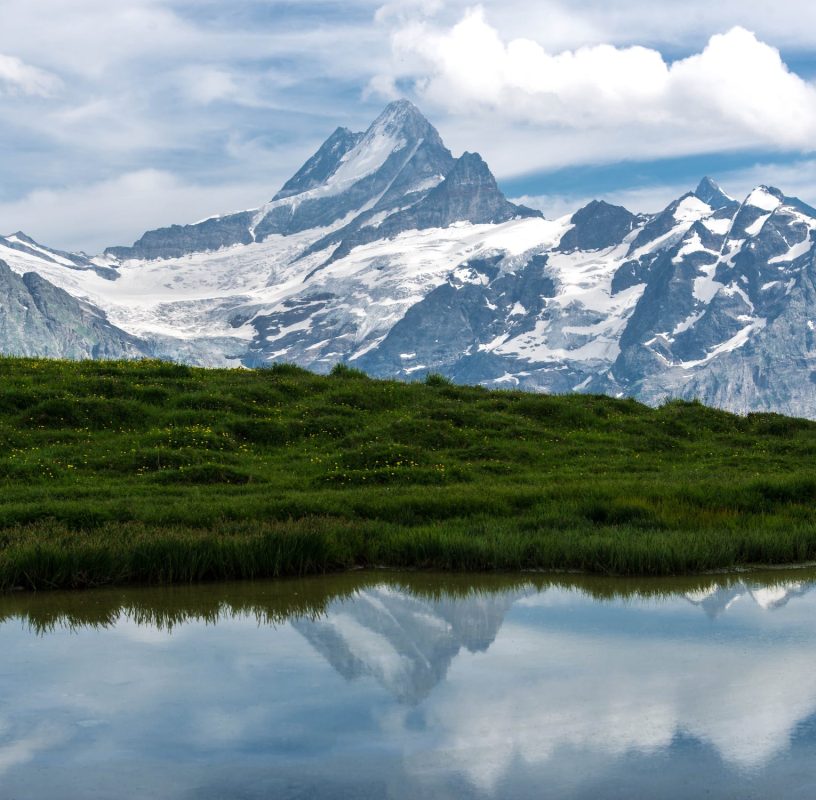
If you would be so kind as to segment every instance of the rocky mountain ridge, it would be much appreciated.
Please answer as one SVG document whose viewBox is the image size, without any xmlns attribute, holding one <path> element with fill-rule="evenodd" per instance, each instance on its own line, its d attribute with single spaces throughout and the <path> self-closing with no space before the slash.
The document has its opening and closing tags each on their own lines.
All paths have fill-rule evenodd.
<svg viewBox="0 0 816 800">
<path fill-rule="evenodd" d="M 400 101 L 390 104 L 364 133 L 338 128 L 268 203 L 256 209 L 148 232 L 132 246 L 111 248 L 98 258 L 49 250 L 20 233 L 0 239 L 0 259 L 5 263 L 9 297 L 24 291 L 11 275 L 31 282 L 31 272 L 56 292 L 47 313 L 66 320 L 91 311 L 101 322 L 84 348 L 53 343 L 78 339 L 52 336 L 20 315 L 27 300 L 0 314 L 0 351 L 84 358 L 122 350 L 123 358 L 153 354 L 205 365 L 230 364 L 257 367 L 286 360 L 323 373 L 342 361 L 379 376 L 412 379 L 437 371 L 457 381 L 546 392 L 597 392 L 633 396 L 653 404 L 672 397 L 692 398 L 740 412 L 767 410 L 816 418 L 816 210 L 772 187 L 759 186 L 742 201 L 731 198 L 709 177 L 657 214 L 636 214 L 600 200 L 554 222 L 505 199 L 483 159 L 473 152 L 454 158 L 435 129 L 410 102 Z"/>
</svg>

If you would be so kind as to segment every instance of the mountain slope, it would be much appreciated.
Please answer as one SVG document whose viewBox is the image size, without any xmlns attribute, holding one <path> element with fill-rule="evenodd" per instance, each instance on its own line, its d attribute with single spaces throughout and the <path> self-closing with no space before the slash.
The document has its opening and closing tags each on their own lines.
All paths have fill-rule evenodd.
<svg viewBox="0 0 816 800">
<path fill-rule="evenodd" d="M 79 301 L 33 272 L 18 276 L 4 261 L 0 261 L 0 352 L 7 355 L 32 356 L 67 359 L 128 359 L 145 357 L 150 353 L 143 342 L 110 324 L 103 313 L 99 309 Z"/>
</svg>

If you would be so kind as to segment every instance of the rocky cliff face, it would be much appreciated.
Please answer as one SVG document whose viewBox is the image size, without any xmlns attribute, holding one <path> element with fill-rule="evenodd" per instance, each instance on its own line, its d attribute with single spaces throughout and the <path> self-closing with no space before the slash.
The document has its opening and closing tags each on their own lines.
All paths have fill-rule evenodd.
<svg viewBox="0 0 816 800">
<path fill-rule="evenodd" d="M 148 353 L 144 343 L 109 323 L 102 311 L 88 304 L 80 302 L 63 290 L 56 287 L 35 273 L 27 273 L 21 276 L 14 273 L 4 261 L 0 261 L 0 353 L 6 355 L 29 356 L 70 359 L 128 359 L 145 357 Z"/>
<path fill-rule="evenodd" d="M 386 215 L 367 217 L 365 224 L 355 223 L 341 231 L 340 244 L 331 256 L 332 262 L 347 255 L 356 247 L 382 239 L 391 239 L 406 231 L 446 228 L 459 222 L 475 224 L 497 224 L 516 218 L 541 217 L 540 212 L 508 202 L 500 190 L 487 165 L 477 153 L 465 153 L 455 162 L 441 182 L 408 207 L 400 207 Z M 315 252 L 340 237 L 335 236 L 319 242 L 311 249 Z"/>
<path fill-rule="evenodd" d="M 97 259 L 47 249 L 21 234 L 0 239 L 0 254 L 20 280 L 29 272 L 96 314 L 143 350 L 192 363 L 261 366 L 286 360 L 324 373 L 341 361 L 379 375 L 412 380 L 434 370 L 459 381 L 548 392 L 604 392 L 658 403 L 669 397 L 694 398 L 735 411 L 770 410 L 816 418 L 816 210 L 772 187 L 759 187 L 741 202 L 730 197 L 709 177 L 658 213 L 643 216 L 598 200 L 555 222 L 505 199 L 483 159 L 473 152 L 454 159 L 431 124 L 408 101 L 391 103 L 364 133 L 338 128 L 269 203 L 253 210 L 146 233 L 132 248 L 113 248 Z M 22 349 L 20 324 L 7 321 L 2 348 Z M 24 352 L 52 353 L 35 336 Z M 95 353 L 91 340 L 77 358 Z"/>
<path fill-rule="evenodd" d="M 639 219 L 624 208 L 611 205 L 602 201 L 593 201 L 570 218 L 571 226 L 559 243 L 558 250 L 564 252 L 599 250 L 617 245 L 636 227 Z"/>
<path fill-rule="evenodd" d="M 365 134 L 355 133 L 346 128 L 338 127 L 319 149 L 283 187 L 273 198 L 273 202 L 306 192 L 323 184 L 335 173 L 345 156 L 358 144 Z"/>
</svg>

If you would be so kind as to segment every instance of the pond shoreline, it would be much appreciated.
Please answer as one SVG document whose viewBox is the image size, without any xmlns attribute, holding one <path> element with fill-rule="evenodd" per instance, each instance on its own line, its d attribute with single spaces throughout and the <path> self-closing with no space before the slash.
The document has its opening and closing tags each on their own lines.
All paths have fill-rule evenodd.
<svg viewBox="0 0 816 800">
<path fill-rule="evenodd" d="M 146 612 L 155 622 L 170 607 L 185 611 L 183 616 L 201 620 L 244 611 L 280 620 L 290 616 L 319 616 L 333 600 L 347 598 L 372 588 L 385 586 L 420 597 L 431 598 L 445 595 L 460 597 L 514 591 L 555 589 L 579 591 L 598 600 L 655 599 L 681 594 L 705 596 L 712 592 L 747 585 L 761 587 L 788 586 L 816 581 L 816 565 L 808 565 L 679 576 L 647 577 L 555 572 L 451 572 L 381 568 L 363 568 L 327 574 L 237 581 L 219 581 L 190 584 L 99 586 L 88 590 L 20 591 L 0 593 L 0 622 L 12 617 L 27 617 L 39 627 L 47 628 L 60 620 L 69 626 L 114 618 L 117 609 L 128 608 L 132 616 Z M 170 615 L 166 620 L 174 625 L 181 618 Z M 206 603 L 198 604 L 196 598 L 207 598 Z"/>
<path fill-rule="evenodd" d="M 533 575 L 597 575 L 622 578 L 659 578 L 735 574 L 802 569 L 816 565 L 816 561 L 799 557 L 812 549 L 816 535 L 801 530 L 772 538 L 760 531 L 727 538 L 707 537 L 699 532 L 584 531 L 528 533 L 506 530 L 488 534 L 437 528 L 376 530 L 310 520 L 269 527 L 262 533 L 222 533 L 182 530 L 160 532 L 133 526 L 112 526 L 88 533 L 37 526 L 16 532 L 0 551 L 0 593 L 130 586 L 163 586 L 339 574 L 363 570 L 462 573 Z"/>
</svg>

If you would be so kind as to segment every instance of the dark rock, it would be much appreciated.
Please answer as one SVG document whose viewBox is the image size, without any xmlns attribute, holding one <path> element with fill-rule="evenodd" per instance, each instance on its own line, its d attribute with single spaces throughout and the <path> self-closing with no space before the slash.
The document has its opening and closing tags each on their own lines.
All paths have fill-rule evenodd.
<svg viewBox="0 0 816 800">
<path fill-rule="evenodd" d="M 142 341 L 111 324 L 100 309 L 78 300 L 35 273 L 15 274 L 5 262 L 0 261 L 0 350 L 4 355 L 30 356 L 69 359 L 136 359 L 150 355 L 148 346 Z"/>
<path fill-rule="evenodd" d="M 623 207 L 611 205 L 603 201 L 594 200 L 575 214 L 571 220 L 573 226 L 562 238 L 558 247 L 559 251 L 568 252 L 579 250 L 600 250 L 619 244 L 635 227 L 637 217 Z"/>
<path fill-rule="evenodd" d="M 343 157 L 363 139 L 364 133 L 355 133 L 346 128 L 338 127 L 335 131 L 323 144 L 314 155 L 310 157 L 297 173 L 285 183 L 281 190 L 276 194 L 272 201 L 278 200 L 310 190 L 323 183 L 335 173 Z"/>
</svg>

